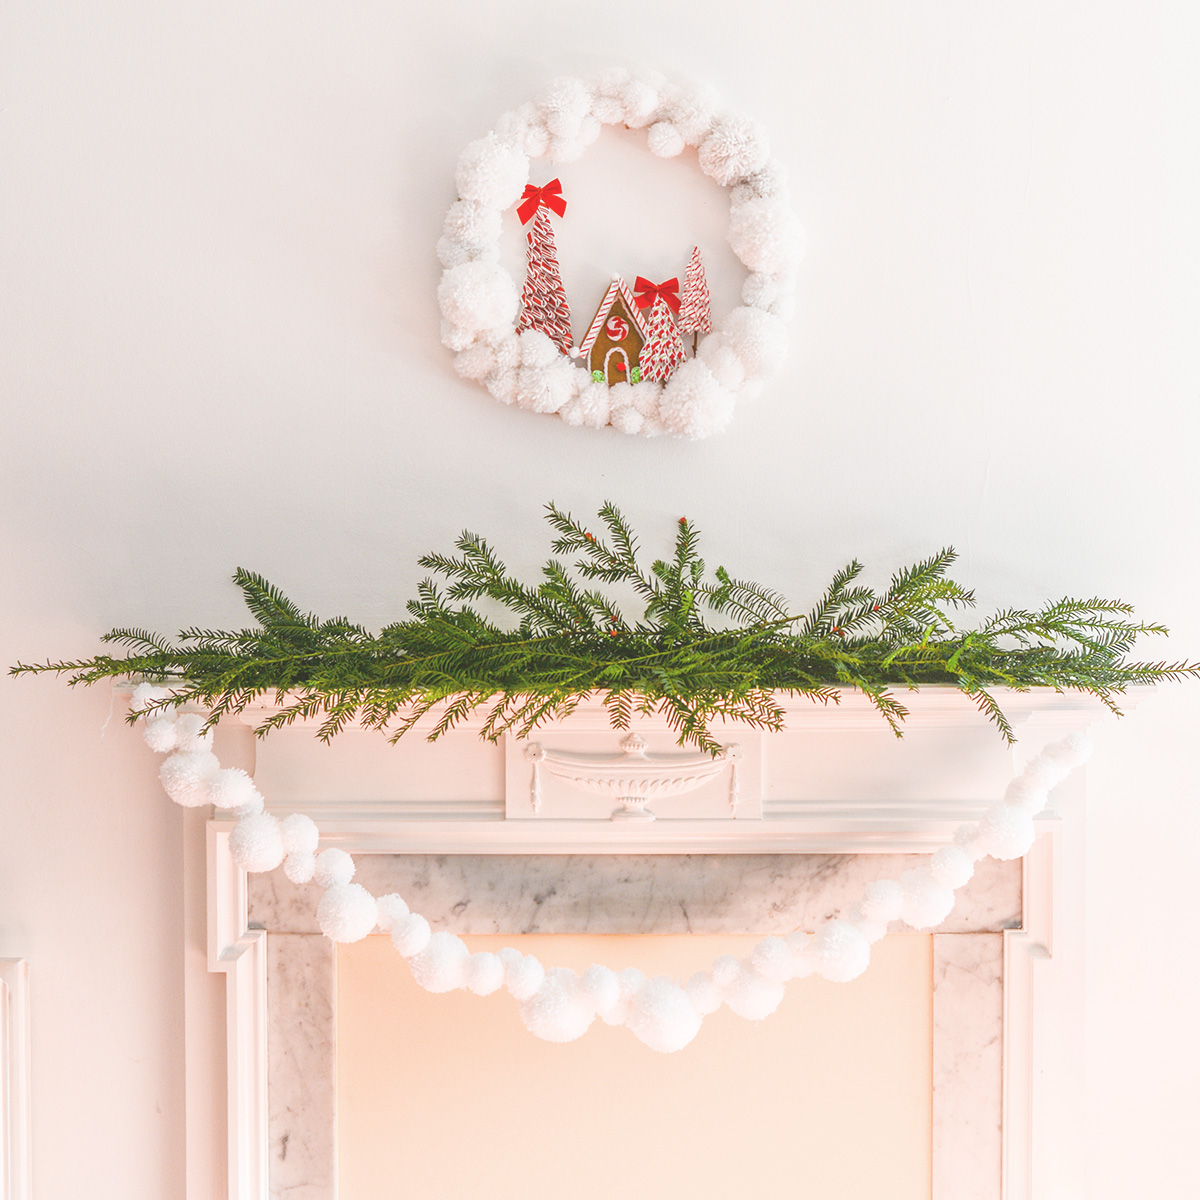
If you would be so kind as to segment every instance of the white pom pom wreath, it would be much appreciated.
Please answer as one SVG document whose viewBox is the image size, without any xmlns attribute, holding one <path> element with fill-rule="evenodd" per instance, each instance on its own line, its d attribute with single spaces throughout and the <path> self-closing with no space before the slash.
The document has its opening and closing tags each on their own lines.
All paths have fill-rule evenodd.
<svg viewBox="0 0 1200 1200">
<path fill-rule="evenodd" d="M 751 399 L 782 366 L 788 346 L 784 322 L 791 314 L 794 267 L 803 254 L 803 233 L 789 204 L 783 170 L 770 160 L 767 139 L 755 122 L 720 109 L 712 92 L 673 85 L 653 73 L 636 78 L 620 69 L 605 72 L 591 82 L 570 78 L 553 79 L 533 101 L 501 116 L 493 132 L 464 149 L 456 175 L 459 196 L 447 213 L 437 251 L 445 270 L 438 288 L 443 343 L 455 353 L 454 368 L 462 378 L 481 385 L 499 402 L 543 414 L 555 414 L 572 426 L 599 428 L 607 425 L 627 435 L 650 437 L 667 434 L 694 439 L 710 437 L 728 427 L 738 402 Z M 563 356 L 544 334 L 524 330 L 519 342 L 539 342 L 535 356 L 517 351 L 512 326 L 519 307 L 518 283 L 500 266 L 501 225 L 529 178 L 530 158 L 547 156 L 556 162 L 574 162 L 599 135 L 603 123 L 647 129 L 647 147 L 656 157 L 677 157 L 687 145 L 697 145 L 701 171 L 731 190 L 729 238 L 736 255 L 751 269 L 739 306 L 698 344 L 702 369 L 686 361 L 666 385 L 642 383 L 632 389 L 650 387 L 654 405 L 619 397 L 603 381 L 595 386 L 585 363 Z"/>
<path fill-rule="evenodd" d="M 503 987 L 505 979 L 505 965 L 497 954 L 487 952 L 479 952 L 470 957 L 464 971 L 465 984 L 468 990 L 477 995 L 484 996 L 489 995 Z"/>
<path fill-rule="evenodd" d="M 160 765 L 159 778 L 168 796 L 176 803 L 186 807 L 195 807 L 211 803 L 211 780 L 219 769 L 219 761 L 210 750 L 182 751 L 172 754 Z"/>
<path fill-rule="evenodd" d="M 240 768 L 218 769 L 210 779 L 209 786 L 211 802 L 219 808 L 234 810 L 239 817 L 262 811 L 264 804 L 263 798 L 249 774 Z"/>
<path fill-rule="evenodd" d="M 393 946 L 401 956 L 409 958 L 422 952 L 429 944 L 431 937 L 431 930 L 427 920 L 419 914 L 414 913 L 403 917 L 395 918 L 391 930 Z"/>
<path fill-rule="evenodd" d="M 824 922 L 815 932 L 811 945 L 811 950 L 815 971 L 831 982 L 847 982 L 856 978 L 864 972 L 869 964 L 870 954 L 870 943 L 861 931 L 845 920 L 833 919 Z"/>
<path fill-rule="evenodd" d="M 348 884 L 354 876 L 355 868 L 352 858 L 347 852 L 338 848 L 328 848 L 320 853 L 316 859 L 315 881 L 320 887 L 325 888 L 335 885 Z"/>
<path fill-rule="evenodd" d="M 229 846 L 232 859 L 242 870 L 253 873 L 273 870 L 283 861 L 285 852 L 279 823 L 275 817 L 266 813 L 257 813 L 241 818 L 230 833 Z"/>
<path fill-rule="evenodd" d="M 378 913 L 376 900 L 367 889 L 356 883 L 333 884 L 326 889 L 320 900 L 317 911 L 317 923 L 323 933 L 332 941 L 339 943 L 352 943 L 360 940 L 372 932 L 376 925 Z"/>
<path fill-rule="evenodd" d="M 433 934 L 424 950 L 409 959 L 409 966 L 415 981 L 425 990 L 435 993 L 442 993 L 464 987 L 466 980 L 466 966 L 471 956 L 467 946 L 455 935 L 442 930 Z"/>
<path fill-rule="evenodd" d="M 537 991 L 521 1005 L 520 1017 L 526 1028 L 536 1036 L 544 1040 L 561 1043 L 574 1041 L 585 1033 L 595 1019 L 595 1011 L 582 987 L 578 976 L 571 970 L 564 968 L 554 968 L 546 974 Z"/>
<path fill-rule="evenodd" d="M 699 1031 L 702 1019 L 683 988 L 669 977 L 658 977 L 646 981 L 633 997 L 625 1024 L 639 1040 L 652 1049 L 664 1053 L 671 1053 L 682 1049 L 692 1041 Z"/>
</svg>

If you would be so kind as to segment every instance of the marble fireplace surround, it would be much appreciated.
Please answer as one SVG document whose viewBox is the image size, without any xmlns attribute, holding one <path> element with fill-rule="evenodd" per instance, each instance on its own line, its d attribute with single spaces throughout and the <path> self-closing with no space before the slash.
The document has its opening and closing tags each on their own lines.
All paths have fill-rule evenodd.
<svg viewBox="0 0 1200 1200">
<path fill-rule="evenodd" d="M 551 810 L 545 820 L 527 811 L 523 745 L 441 744 L 442 765 L 431 772 L 426 744 L 396 749 L 348 738 L 335 758 L 300 728 L 259 744 L 254 772 L 273 812 L 308 811 L 322 829 L 323 845 L 340 845 L 355 854 L 359 880 L 374 892 L 398 891 L 436 927 L 459 933 L 768 933 L 810 927 L 850 905 L 870 878 L 893 878 L 996 797 L 1015 768 L 1051 741 L 1096 719 L 1097 708 L 1083 699 L 1039 694 L 1004 698 L 1022 736 L 1017 751 L 1008 751 L 958 693 L 932 689 L 916 697 L 902 756 L 855 696 L 835 710 L 796 706 L 785 733 L 754 739 L 732 730 L 750 764 L 750 803 L 720 819 L 701 797 L 694 816 L 677 808 L 651 824 L 609 821 L 606 813 Z M 1069 1129 L 1081 1103 L 1082 871 L 1082 772 L 1054 791 L 1033 850 L 1021 862 L 983 862 L 946 923 L 933 932 L 933 1200 L 1022 1200 L 1063 1195 L 1080 1166 L 1073 1139 L 1042 1132 Z M 210 821 L 207 837 L 209 968 L 226 976 L 229 1200 L 333 1200 L 336 1196 L 335 947 L 315 930 L 315 889 L 291 885 L 280 872 L 246 878 L 227 853 L 230 822 Z M 538 734 L 561 745 L 618 742 L 593 713 Z"/>
</svg>

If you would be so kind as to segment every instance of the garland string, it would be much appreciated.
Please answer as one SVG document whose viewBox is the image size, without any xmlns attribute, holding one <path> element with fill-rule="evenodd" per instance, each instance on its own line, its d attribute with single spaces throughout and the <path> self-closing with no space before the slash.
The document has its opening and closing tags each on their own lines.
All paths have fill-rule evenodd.
<svg viewBox="0 0 1200 1200">
<path fill-rule="evenodd" d="M 320 832 L 310 816 L 296 813 L 280 818 L 264 810 L 265 800 L 248 774 L 239 768 L 222 768 L 213 750 L 207 714 L 179 710 L 172 689 L 141 683 L 135 690 L 131 708 L 151 749 L 167 755 L 158 772 L 166 794 L 188 808 L 212 803 L 239 818 L 229 838 L 234 863 L 247 872 L 267 872 L 281 866 L 293 883 L 315 882 L 322 891 L 316 914 L 318 926 L 332 942 L 353 943 L 378 929 L 389 935 L 419 985 L 435 994 L 463 988 L 483 997 L 505 988 L 518 1003 L 521 1022 L 535 1036 L 556 1043 L 581 1037 L 598 1017 L 608 1025 L 624 1026 L 653 1051 L 677 1052 L 695 1039 L 704 1017 L 724 1005 L 745 1019 L 762 1020 L 777 1009 L 788 981 L 814 974 L 832 981 L 850 981 L 867 970 L 872 944 L 884 938 L 892 921 L 900 921 L 917 930 L 940 925 L 954 908 L 955 890 L 967 884 L 981 858 L 1012 859 L 1027 854 L 1036 836 L 1035 818 L 1048 802 L 1049 791 L 1086 760 L 1091 743 L 1078 732 L 1048 746 L 1030 761 L 979 820 L 960 824 L 952 840 L 896 879 L 871 881 L 846 916 L 824 919 L 814 931 L 766 937 L 742 961 L 725 954 L 683 983 L 665 975 L 650 978 L 636 968 L 617 971 L 597 963 L 581 973 L 562 967 L 546 968 L 537 958 L 507 946 L 498 952 L 471 952 L 460 937 L 433 929 L 396 893 L 377 897 L 352 880 L 356 869 L 350 854 L 334 846 L 318 851 Z M 731 783 L 731 800 L 736 806 L 736 775 Z M 535 760 L 534 807 L 538 804 Z"/>
</svg>

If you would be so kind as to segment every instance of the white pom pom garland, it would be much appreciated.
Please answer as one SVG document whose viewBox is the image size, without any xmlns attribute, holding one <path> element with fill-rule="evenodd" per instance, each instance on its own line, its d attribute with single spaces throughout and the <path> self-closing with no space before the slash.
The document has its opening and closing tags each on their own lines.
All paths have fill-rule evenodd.
<svg viewBox="0 0 1200 1200">
<path fill-rule="evenodd" d="M 727 427 L 739 400 L 748 399 L 781 367 L 788 348 L 782 321 L 791 313 L 795 271 L 805 252 L 804 234 L 789 203 L 783 169 L 770 159 L 768 139 L 755 121 L 721 109 L 711 90 L 672 85 L 658 75 L 633 76 L 617 68 L 588 81 L 563 76 L 547 83 L 533 101 L 501 116 L 492 132 L 466 146 L 455 171 L 459 198 L 449 207 L 436 250 L 444 270 L 438 289 L 443 345 L 455 352 L 454 367 L 461 377 L 483 384 L 496 400 L 540 413 L 557 414 L 570 425 L 598 428 L 608 425 L 630 435 L 653 436 L 666 432 L 693 439 L 709 437 Z M 516 203 L 530 175 L 530 158 L 545 156 L 556 162 L 574 162 L 600 134 L 602 123 L 646 129 L 650 154 L 669 159 L 696 145 L 701 172 L 731 191 L 729 241 L 737 257 L 753 272 L 742 295 L 746 305 L 775 324 L 753 324 L 739 307 L 705 339 L 720 338 L 724 353 L 705 360 L 707 371 L 679 369 L 662 388 L 661 413 L 614 401 L 604 383 L 592 391 L 590 372 L 558 354 L 513 362 L 487 352 L 499 338 L 510 336 L 519 304 L 517 283 L 499 264 L 503 214 Z"/>
<path fill-rule="evenodd" d="M 228 843 L 233 861 L 246 872 L 270 871 L 284 862 L 287 876 L 298 884 L 314 879 L 324 890 L 315 915 L 322 932 L 334 942 L 357 942 L 378 927 L 409 962 L 416 983 L 433 993 L 465 988 L 482 997 L 505 988 L 521 1006 L 520 1019 L 535 1036 L 560 1043 L 580 1038 L 598 1016 L 609 1025 L 624 1025 L 647 1046 L 664 1054 L 683 1048 L 695 1038 L 703 1018 L 724 1004 L 743 1019 L 761 1020 L 777 1009 L 787 981 L 817 973 L 834 983 L 856 979 L 869 965 L 871 943 L 884 935 L 890 921 L 900 919 L 916 929 L 939 926 L 953 908 L 955 890 L 970 881 L 976 860 L 986 855 L 1002 859 L 1023 856 L 1036 836 L 1035 814 L 1045 804 L 1046 792 L 1086 759 L 1090 743 L 1078 734 L 1047 747 L 1025 767 L 977 823 L 966 823 L 921 866 L 905 872 L 899 880 L 878 880 L 868 884 L 847 918 L 828 919 L 812 934 L 801 931 L 762 939 L 744 962 L 726 954 L 682 985 L 667 977 L 649 979 L 636 967 L 617 972 L 595 964 L 580 976 L 564 967 L 547 971 L 537 959 L 511 948 L 472 954 L 462 940 L 449 932 L 432 933 L 428 922 L 395 893 L 376 898 L 365 888 L 351 882 L 355 868 L 351 856 L 336 847 L 315 854 L 320 832 L 309 816 L 294 813 L 280 820 L 262 810 L 263 799 L 244 770 L 223 768 L 207 746 L 202 717 L 177 727 L 182 718 L 172 713 L 143 720 L 146 743 L 170 748 L 159 774 L 168 795 L 178 803 L 196 805 L 212 801 L 240 812 Z M 142 685 L 135 693 L 135 711 L 171 693 Z"/>
</svg>

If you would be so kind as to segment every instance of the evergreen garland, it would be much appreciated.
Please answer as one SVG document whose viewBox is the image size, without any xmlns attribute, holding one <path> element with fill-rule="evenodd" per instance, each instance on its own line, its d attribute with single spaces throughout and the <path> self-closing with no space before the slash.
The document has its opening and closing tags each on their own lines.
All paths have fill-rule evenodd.
<svg viewBox="0 0 1200 1200">
<path fill-rule="evenodd" d="M 777 693 L 836 703 L 841 688 L 861 689 L 898 737 L 907 712 L 891 689 L 950 684 L 969 696 L 1010 743 L 1015 734 L 989 689 L 1042 687 L 1091 693 L 1119 714 L 1116 698 L 1129 686 L 1200 675 L 1200 664 L 1124 661 L 1139 634 L 1165 635 L 1165 627 L 1132 620 L 1132 606 L 1119 601 L 1064 599 L 1035 610 L 1005 608 L 968 631 L 955 626 L 950 611 L 973 607 L 974 595 L 946 577 L 955 555 L 951 548 L 896 573 L 880 593 L 857 582 L 863 568 L 856 560 L 837 572 L 821 599 L 806 613 L 795 613 L 780 594 L 717 569 L 711 576 L 697 550 L 697 527 L 680 518 L 672 557 L 644 567 L 631 526 L 611 503 L 601 507 L 602 537 L 551 503 L 546 517 L 555 531 L 554 555 L 578 555 L 572 566 L 553 556 L 535 586 L 513 577 L 482 538 L 465 531 L 456 542 L 457 556 L 430 554 L 418 561 L 444 581 L 424 580 L 407 606 L 410 616 L 374 634 L 342 617 L 323 621 L 305 612 L 262 577 L 239 568 L 233 577 L 258 625 L 238 631 L 185 628 L 174 643 L 143 629 L 116 629 L 103 640 L 128 648 L 127 655 L 14 666 L 10 673 L 69 672 L 71 685 L 140 676 L 174 687 L 173 705 L 196 701 L 218 718 L 272 692 L 281 708 L 258 727 L 259 735 L 302 718 L 322 717 L 318 736 L 327 740 L 351 722 L 387 731 L 394 742 L 432 712 L 432 741 L 481 707 L 487 709 L 482 737 L 526 736 L 542 722 L 567 715 L 591 692 L 601 695 L 615 729 L 627 728 L 636 714 L 663 713 L 682 744 L 718 751 L 708 724 L 725 717 L 771 731 L 784 727 Z M 633 619 L 593 584 L 621 585 L 638 597 L 643 612 Z M 501 625 L 471 605 L 488 600 L 514 619 Z"/>
</svg>

